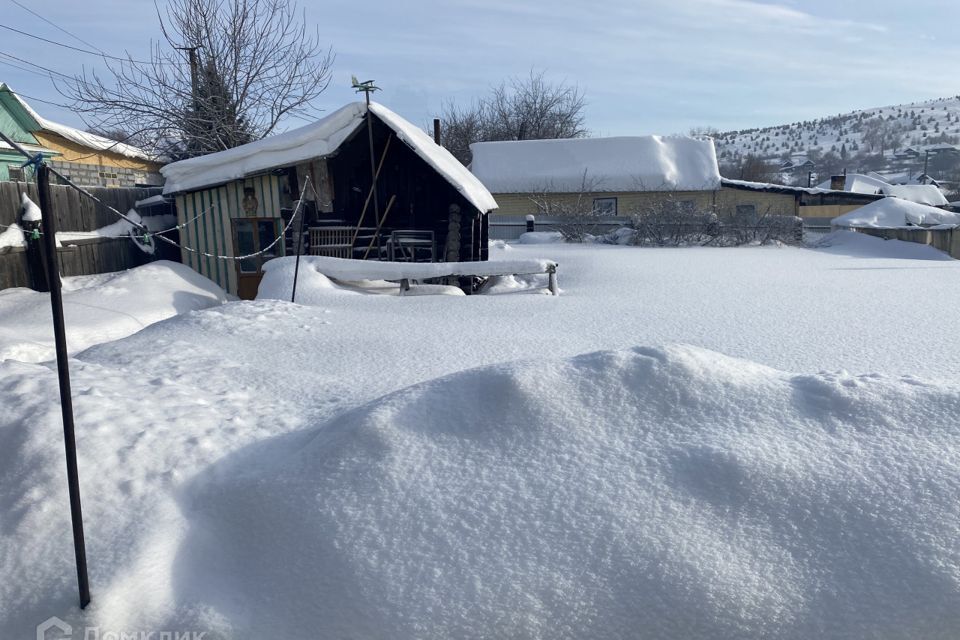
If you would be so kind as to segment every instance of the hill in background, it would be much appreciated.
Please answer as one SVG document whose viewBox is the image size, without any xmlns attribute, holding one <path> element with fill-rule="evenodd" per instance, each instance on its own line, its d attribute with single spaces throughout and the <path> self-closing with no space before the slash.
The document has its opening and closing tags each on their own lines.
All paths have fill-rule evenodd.
<svg viewBox="0 0 960 640">
<path fill-rule="evenodd" d="M 924 170 L 948 191 L 955 191 L 960 180 L 960 102 L 960 96 L 856 111 L 818 119 L 769 127 L 710 133 L 715 139 L 722 175 L 729 177 L 807 185 L 808 179 L 818 182 L 845 171 L 863 173 L 875 170 L 900 182 L 922 181 Z"/>
</svg>

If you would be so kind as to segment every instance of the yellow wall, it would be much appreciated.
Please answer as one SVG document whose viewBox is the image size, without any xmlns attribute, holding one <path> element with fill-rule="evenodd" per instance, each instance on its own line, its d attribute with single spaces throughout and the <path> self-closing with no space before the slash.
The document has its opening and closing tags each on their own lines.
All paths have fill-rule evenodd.
<svg viewBox="0 0 960 640">
<path fill-rule="evenodd" d="M 799 215 L 795 197 L 791 194 L 786 194 L 725 188 L 714 191 L 699 191 L 687 192 L 683 191 L 641 192 L 603 192 L 584 194 L 550 194 L 542 198 L 551 203 L 561 203 L 562 207 L 571 208 L 576 204 L 578 198 L 582 198 L 586 207 L 590 207 L 594 198 L 605 198 L 616 197 L 618 215 L 626 216 L 633 212 L 669 199 L 678 202 L 692 201 L 697 209 L 716 207 L 721 213 L 727 210 L 734 211 L 737 205 L 755 205 L 758 214 L 785 215 Z M 529 214 L 544 215 L 537 205 L 537 197 L 526 194 L 493 194 L 500 208 L 493 212 L 497 215 L 522 216 Z"/>
<path fill-rule="evenodd" d="M 800 207 L 800 216 L 806 218 L 835 218 L 860 208 L 865 205 L 859 204 L 849 204 L 847 205 L 817 205 Z"/>
<path fill-rule="evenodd" d="M 128 157 L 118 153 L 94 150 L 52 133 L 44 131 L 38 131 L 33 134 L 42 145 L 61 154 L 57 159 L 61 161 L 130 169 L 150 173 L 158 173 L 162 164 Z"/>
</svg>

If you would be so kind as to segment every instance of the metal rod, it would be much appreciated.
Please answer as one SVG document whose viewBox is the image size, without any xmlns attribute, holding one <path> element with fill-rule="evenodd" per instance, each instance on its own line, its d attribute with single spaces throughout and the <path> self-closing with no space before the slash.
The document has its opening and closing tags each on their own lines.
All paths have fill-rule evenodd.
<svg viewBox="0 0 960 640">
<path fill-rule="evenodd" d="M 297 244 L 295 268 L 291 298 L 291 303 L 295 302 L 295 298 L 298 278 L 300 259 L 302 249 L 303 235 L 304 230 L 305 212 L 301 212 L 300 222 L 297 240 Z M 313 188 L 311 177 L 308 175 L 304 177 L 309 183 L 314 194 L 314 200 L 319 206 L 318 196 Z M 302 199 L 298 204 L 297 208 L 303 207 Z M 296 207 L 294 212 L 296 212 Z"/>
<path fill-rule="evenodd" d="M 47 278 L 50 290 L 64 436 L 69 495 L 80 603 L 81 608 L 85 608 L 91 600 L 88 579 L 77 460 L 73 412 L 60 276 L 56 248 L 56 221 L 49 193 L 49 182 L 50 168 L 44 163 L 40 163 L 37 169 L 37 178 L 39 201 L 42 217 L 42 240 L 44 244 Z"/>
</svg>

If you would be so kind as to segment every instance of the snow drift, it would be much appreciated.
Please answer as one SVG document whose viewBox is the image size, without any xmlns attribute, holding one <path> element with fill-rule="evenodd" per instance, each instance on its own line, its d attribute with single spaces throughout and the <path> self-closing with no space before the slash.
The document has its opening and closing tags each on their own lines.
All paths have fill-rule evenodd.
<svg viewBox="0 0 960 640">
<path fill-rule="evenodd" d="M 216 284 L 183 265 L 167 261 L 158 261 L 125 271 L 89 276 L 67 277 L 63 279 L 63 301 L 68 347 L 72 354 L 93 345 L 125 337 L 153 323 L 171 316 L 224 303 L 227 295 Z M 0 360 L 9 359 L 38 362 L 55 358 L 53 330 L 49 295 L 24 288 L 12 288 L 0 291 Z"/>
<path fill-rule="evenodd" d="M 320 427 L 254 443 L 196 476 L 177 496 L 189 525 L 143 538 L 128 563 L 101 578 L 102 602 L 121 601 L 131 571 L 170 574 L 153 595 L 166 613 L 155 621 L 158 628 L 203 628 L 230 638 L 295 637 L 434 638 L 635 638 L 667 638 L 956 637 L 960 630 L 960 425 L 960 386 L 916 379 L 840 373 L 794 375 L 696 348 L 679 346 L 596 353 L 564 360 L 522 362 L 467 371 L 401 390 Z M 96 622 L 109 629 L 112 614 L 136 629 L 135 608 L 95 609 Z M 173 461 L 186 433 L 161 456 Z M 3 448 L 26 446 L 6 432 Z"/>
<path fill-rule="evenodd" d="M 920 226 L 930 226 L 944 224 L 960 224 L 960 214 L 894 197 L 888 197 L 873 202 L 836 218 L 832 219 L 832 225 L 839 227 L 901 227 L 909 225 Z"/>
</svg>

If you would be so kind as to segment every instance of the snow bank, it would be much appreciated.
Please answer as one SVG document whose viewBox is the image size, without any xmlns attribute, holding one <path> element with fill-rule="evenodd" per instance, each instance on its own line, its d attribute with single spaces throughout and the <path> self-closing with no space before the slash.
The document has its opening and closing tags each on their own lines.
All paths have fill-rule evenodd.
<svg viewBox="0 0 960 640">
<path fill-rule="evenodd" d="M 831 225 L 841 227 L 901 227 L 909 225 L 921 226 L 930 226 L 944 224 L 960 224 L 960 214 L 894 197 L 887 197 L 868 204 L 832 220 Z"/>
<path fill-rule="evenodd" d="M 646 637 L 666 638 L 954 637 L 960 632 L 960 422 L 960 387 L 872 375 L 792 375 L 687 346 L 592 354 L 557 362 L 529 362 L 476 370 L 413 387 L 368 405 L 326 427 L 253 448 L 200 478 L 191 499 L 204 534 L 190 542 L 193 580 L 210 579 L 236 599 L 220 613 L 252 624 L 241 637 L 295 636 L 310 624 L 323 635 L 377 638 L 564 637 L 629 638 L 642 628 Z M 258 585 L 269 585 L 274 605 L 260 605 Z"/>
<path fill-rule="evenodd" d="M 918 243 L 896 240 L 888 240 L 853 231 L 839 230 L 825 235 L 812 246 L 821 252 L 860 257 L 901 260 L 919 260 L 954 261 L 948 254 L 928 245 Z"/>
<path fill-rule="evenodd" d="M 68 347 L 72 354 L 93 345 L 125 337 L 153 323 L 177 314 L 221 304 L 226 301 L 226 295 L 217 285 L 183 265 L 166 261 L 158 261 L 147 265 L 121 272 L 89 276 L 68 277 L 63 279 L 63 300 Z M 52 322 L 49 295 L 24 288 L 0 289 L 0 361 L 7 359 L 38 362 L 55 358 Z"/>
<path fill-rule="evenodd" d="M 169 194 L 195 190 L 220 184 L 280 167 L 292 166 L 301 162 L 330 155 L 365 122 L 367 108 L 364 102 L 354 102 L 341 108 L 315 123 L 231 149 L 166 165 L 160 170 L 166 180 L 163 194 Z M 497 209 L 497 204 L 483 184 L 448 151 L 436 143 L 422 130 L 379 103 L 370 103 L 370 110 L 422 159 L 442 176 L 482 213 Z"/>
<path fill-rule="evenodd" d="M 520 235 L 517 242 L 521 244 L 552 244 L 565 242 L 561 232 L 553 231 L 534 231 L 532 232 L 525 232 Z"/>
<path fill-rule="evenodd" d="M 376 400 L 326 425 L 261 440 L 176 483 L 162 472 L 167 465 L 184 472 L 203 448 L 217 449 L 229 432 L 207 426 L 158 439 L 134 424 L 84 432 L 80 450 L 114 459 L 118 448 L 150 462 L 111 468 L 85 499 L 90 503 L 92 564 L 99 574 L 97 599 L 84 624 L 111 629 L 199 629 L 214 637 L 488 638 L 634 638 L 640 628 L 650 638 L 956 637 L 960 630 L 960 425 L 960 385 L 908 378 L 830 373 L 795 375 L 688 346 L 595 353 L 568 359 L 514 363 L 472 370 L 417 385 Z M 53 461 L 57 435 L 7 427 L 0 431 L 0 451 L 5 451 L 14 487 L 32 497 L 63 494 L 61 475 L 35 465 L 47 449 Z M 149 528 L 124 517 L 161 496 Z M 28 517 L 7 525 L 15 529 L 38 524 Z M 195 401 L 191 410 L 205 419 L 210 409 Z M 101 522 L 107 512 L 121 522 Z M 7 600 L 12 615 L 20 600 Z"/>
<path fill-rule="evenodd" d="M 689 191 L 714 190 L 720 187 L 720 178 L 713 140 L 678 136 L 669 137 L 647 136 L 492 142 L 475 143 L 470 146 L 472 154 L 471 170 L 492 193 L 502 193 L 640 191 L 659 191 L 676 190 Z"/>
</svg>

